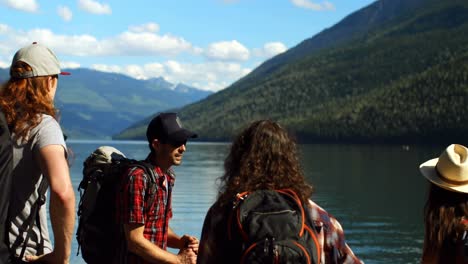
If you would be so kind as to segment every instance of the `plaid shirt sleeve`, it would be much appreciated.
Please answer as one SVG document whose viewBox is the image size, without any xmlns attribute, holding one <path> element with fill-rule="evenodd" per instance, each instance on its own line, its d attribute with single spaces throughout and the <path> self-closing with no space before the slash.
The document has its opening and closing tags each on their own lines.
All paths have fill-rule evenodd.
<svg viewBox="0 0 468 264">
<path fill-rule="evenodd" d="M 320 230 L 318 234 L 319 243 L 322 249 L 322 264 L 334 263 L 353 264 L 360 264 L 365 263 L 356 257 L 350 247 L 346 243 L 343 229 L 340 223 L 331 215 L 322 208 L 309 199 L 309 213 L 314 223 Z"/>
<path fill-rule="evenodd" d="M 120 217 L 123 223 L 131 223 L 144 224 L 145 222 L 144 208 L 145 204 L 145 192 L 147 188 L 147 183 L 145 175 L 143 170 L 139 168 L 133 169 L 135 170 L 130 170 L 127 179 L 122 188 L 121 191 L 122 202 L 120 206 L 122 207 L 120 211 L 121 213 Z"/>
</svg>

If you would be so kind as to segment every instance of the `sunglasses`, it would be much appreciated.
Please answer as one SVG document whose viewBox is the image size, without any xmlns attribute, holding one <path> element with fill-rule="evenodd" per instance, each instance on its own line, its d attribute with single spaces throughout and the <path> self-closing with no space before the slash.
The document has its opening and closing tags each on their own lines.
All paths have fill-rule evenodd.
<svg viewBox="0 0 468 264">
<path fill-rule="evenodd" d="M 174 147 L 179 147 L 183 145 L 186 145 L 187 141 L 188 140 L 178 141 L 169 141 L 169 140 L 163 143 L 169 144 Z"/>
</svg>

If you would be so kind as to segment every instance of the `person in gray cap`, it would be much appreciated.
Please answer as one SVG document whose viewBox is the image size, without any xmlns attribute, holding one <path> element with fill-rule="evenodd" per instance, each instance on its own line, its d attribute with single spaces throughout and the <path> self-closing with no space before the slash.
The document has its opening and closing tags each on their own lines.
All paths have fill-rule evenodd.
<svg viewBox="0 0 468 264">
<path fill-rule="evenodd" d="M 58 75 L 69 75 L 60 70 L 59 61 L 52 51 L 43 45 L 34 43 L 17 51 L 13 58 L 10 70 L 10 78 L 2 87 L 0 94 L 0 106 L 5 115 L 11 134 L 13 145 L 13 190 L 11 195 L 9 211 L 9 220 L 7 228 L 8 240 L 13 263 L 19 263 L 37 261 L 48 263 L 68 263 L 71 252 L 71 245 L 75 216 L 75 197 L 70 177 L 67 156 L 67 149 L 62 131 L 56 119 L 56 110 L 54 106 L 54 99 L 58 82 Z M 49 236 L 45 192 L 50 188 L 50 220 L 52 225 L 54 240 L 54 247 Z"/>
<path fill-rule="evenodd" d="M 153 165 L 156 179 L 154 184 L 142 168 L 130 168 L 128 172 L 123 175 L 117 199 L 117 214 L 125 235 L 126 248 L 121 250 L 124 256 L 119 258 L 125 263 L 195 263 L 198 252 L 198 239 L 189 235 L 179 236 L 175 234 L 169 226 L 169 221 L 172 216 L 171 195 L 175 179 L 175 175 L 171 168 L 181 164 L 183 155 L 186 150 L 186 143 L 188 139 L 195 138 L 196 134 L 182 127 L 180 120 L 175 113 L 160 113 L 149 123 L 146 133 L 150 151 L 146 161 Z M 169 247 L 179 249 L 177 256 L 165 250 Z"/>
</svg>

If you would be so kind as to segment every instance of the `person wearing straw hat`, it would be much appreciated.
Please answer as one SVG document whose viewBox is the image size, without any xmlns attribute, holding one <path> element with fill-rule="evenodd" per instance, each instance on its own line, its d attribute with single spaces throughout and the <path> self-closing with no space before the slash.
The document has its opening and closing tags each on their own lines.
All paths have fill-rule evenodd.
<svg viewBox="0 0 468 264">
<path fill-rule="evenodd" d="M 34 43 L 18 50 L 14 55 L 10 69 L 10 78 L 2 87 L 0 94 L 0 106 L 4 113 L 11 133 L 11 139 L 13 143 L 13 175 L 12 190 L 9 209 L 9 223 L 7 224 L 8 240 L 13 263 L 20 263 L 38 261 L 42 263 L 68 263 L 71 252 L 71 246 L 75 217 L 75 197 L 70 177 L 65 140 L 56 116 L 57 112 L 54 106 L 54 98 L 56 93 L 59 75 L 70 75 L 61 71 L 58 59 L 50 49 L 40 44 Z M 48 226 L 46 190 L 50 188 L 50 204 L 49 213 L 53 231 L 54 245 L 49 235 Z"/>
<path fill-rule="evenodd" d="M 456 144 L 452 144 L 445 149 L 439 157 L 426 161 L 420 165 L 420 170 L 423 176 L 430 182 L 429 189 L 429 193 L 424 210 L 425 233 L 422 259 L 422 263 L 468 263 L 468 227 L 468 148 L 462 145 Z"/>
</svg>

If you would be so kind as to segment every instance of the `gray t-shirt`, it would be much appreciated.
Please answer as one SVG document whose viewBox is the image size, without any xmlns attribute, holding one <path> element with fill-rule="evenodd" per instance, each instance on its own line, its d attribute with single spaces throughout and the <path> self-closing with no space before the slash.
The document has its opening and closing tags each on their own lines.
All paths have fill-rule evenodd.
<svg viewBox="0 0 468 264">
<path fill-rule="evenodd" d="M 14 147 L 13 156 L 13 190 L 12 199 L 10 203 L 10 215 L 12 219 L 11 225 L 9 229 L 9 240 L 12 247 L 20 240 L 19 227 L 24 224 L 25 220 L 30 216 L 31 206 L 35 203 L 38 198 L 38 188 L 42 178 L 43 177 L 37 160 L 39 149 L 49 145 L 59 145 L 63 146 L 66 152 L 66 147 L 62 131 L 56 120 L 50 116 L 43 114 L 42 120 L 38 126 L 31 130 L 29 140 L 25 143 L 17 142 Z M 40 230 L 36 223 L 36 219 L 34 219 L 33 233 L 30 237 L 27 243 L 26 255 L 36 255 L 38 245 L 43 243 L 43 253 L 48 253 L 52 251 L 52 247 L 48 231 L 47 208 L 47 203 L 40 207 L 39 213 L 40 223 Z M 19 256 L 23 247 L 23 242 L 18 245 L 16 252 L 17 256 Z M 25 239 L 27 231 L 22 234 Z"/>
</svg>

